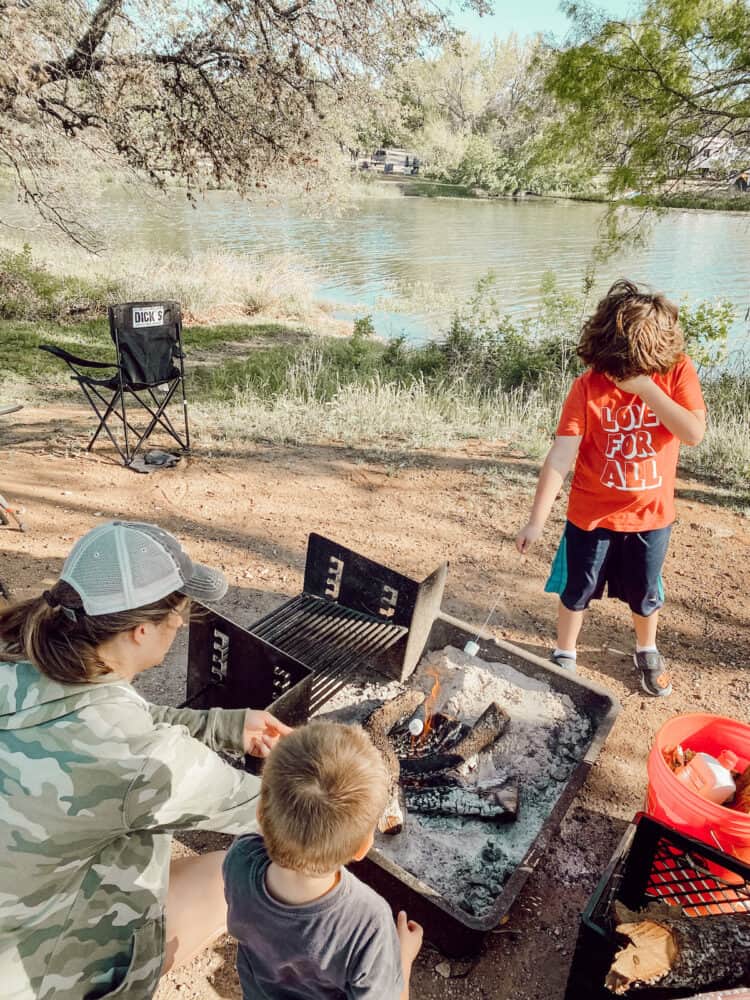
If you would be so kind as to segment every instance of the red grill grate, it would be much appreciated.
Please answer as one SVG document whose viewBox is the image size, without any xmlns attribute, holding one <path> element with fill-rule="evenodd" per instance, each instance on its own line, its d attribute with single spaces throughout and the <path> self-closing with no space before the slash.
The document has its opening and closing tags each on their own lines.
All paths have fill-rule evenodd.
<svg viewBox="0 0 750 1000">
<path fill-rule="evenodd" d="M 737 876 L 737 883 L 730 884 L 710 873 L 710 863 L 696 854 L 685 853 L 662 839 L 658 843 L 645 891 L 645 895 L 676 905 L 681 905 L 688 916 L 702 916 L 741 912 L 750 913 L 750 884 Z"/>
</svg>

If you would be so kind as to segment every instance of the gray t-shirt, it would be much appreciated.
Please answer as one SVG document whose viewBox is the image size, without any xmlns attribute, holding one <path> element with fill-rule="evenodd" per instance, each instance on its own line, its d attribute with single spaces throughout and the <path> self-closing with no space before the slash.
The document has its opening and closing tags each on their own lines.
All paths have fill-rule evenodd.
<svg viewBox="0 0 750 1000">
<path fill-rule="evenodd" d="M 390 908 L 380 896 L 344 868 L 339 883 L 324 896 L 308 904 L 293 906 L 277 902 L 265 888 L 265 874 L 270 862 L 262 837 L 253 834 L 237 839 L 228 852 L 223 868 L 228 912 L 228 930 L 239 942 L 237 966 L 244 1000 L 398 1000 L 404 987 L 399 942 Z"/>
</svg>

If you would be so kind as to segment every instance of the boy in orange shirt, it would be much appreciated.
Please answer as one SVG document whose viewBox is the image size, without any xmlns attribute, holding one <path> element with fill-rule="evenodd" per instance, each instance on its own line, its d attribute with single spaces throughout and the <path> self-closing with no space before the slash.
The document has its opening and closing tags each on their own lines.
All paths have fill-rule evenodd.
<svg viewBox="0 0 750 1000">
<path fill-rule="evenodd" d="M 539 537 L 566 476 L 575 461 L 567 513 L 567 523 L 545 590 L 560 594 L 556 646 L 551 658 L 560 668 L 576 669 L 576 644 L 588 602 L 607 593 L 626 602 L 631 609 L 636 639 L 635 661 L 644 691 L 660 698 L 672 693 L 671 680 L 655 643 L 659 613 L 664 600 L 661 572 L 675 515 L 674 488 L 680 443 L 697 446 L 705 433 L 705 407 L 695 367 L 684 353 L 684 340 L 676 306 L 661 295 L 644 294 L 632 281 L 616 281 L 584 325 L 577 353 L 589 368 L 574 382 L 563 407 L 554 442 L 543 464 L 529 520 L 516 537 L 516 548 L 524 554 Z"/>
</svg>

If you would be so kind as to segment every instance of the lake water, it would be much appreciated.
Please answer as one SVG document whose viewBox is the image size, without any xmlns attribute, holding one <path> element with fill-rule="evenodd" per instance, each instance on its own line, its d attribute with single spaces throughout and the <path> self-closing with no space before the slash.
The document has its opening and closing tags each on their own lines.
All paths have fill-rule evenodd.
<svg viewBox="0 0 750 1000">
<path fill-rule="evenodd" d="M 437 335 L 446 328 L 452 303 L 466 300 L 480 277 L 493 270 L 504 308 L 513 313 L 531 310 L 539 298 L 542 274 L 554 272 L 560 287 L 578 292 L 597 243 L 603 205 L 561 201 L 480 201 L 397 197 L 369 198 L 340 213 L 307 214 L 292 205 L 250 205 L 228 192 L 208 192 L 193 209 L 182 195 L 174 192 L 163 199 L 140 198 L 104 186 L 92 199 L 93 213 L 108 220 L 114 243 L 188 253 L 214 247 L 255 255 L 291 253 L 316 272 L 318 297 L 332 301 L 342 316 L 372 315 L 380 336 L 404 334 L 414 341 Z M 645 246 L 632 248 L 597 267 L 594 293 L 602 292 L 616 278 L 624 275 L 662 290 L 677 300 L 721 297 L 731 300 L 738 312 L 732 339 L 737 347 L 747 342 L 750 295 L 750 215 L 672 210 L 654 222 Z M 0 200 L 0 215 L 13 217 L 19 211 L 7 197 Z"/>
</svg>

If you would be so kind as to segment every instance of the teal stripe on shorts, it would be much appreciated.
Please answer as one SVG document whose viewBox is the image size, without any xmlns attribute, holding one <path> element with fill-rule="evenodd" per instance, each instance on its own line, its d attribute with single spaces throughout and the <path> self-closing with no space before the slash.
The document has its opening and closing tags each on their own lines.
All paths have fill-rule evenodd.
<svg viewBox="0 0 750 1000">
<path fill-rule="evenodd" d="M 568 578 L 567 557 L 567 548 L 565 535 L 563 535 L 552 563 L 549 576 L 544 588 L 544 592 L 551 593 L 562 594 L 566 587 Z"/>
</svg>

